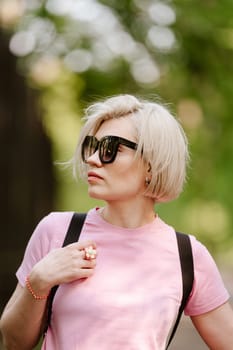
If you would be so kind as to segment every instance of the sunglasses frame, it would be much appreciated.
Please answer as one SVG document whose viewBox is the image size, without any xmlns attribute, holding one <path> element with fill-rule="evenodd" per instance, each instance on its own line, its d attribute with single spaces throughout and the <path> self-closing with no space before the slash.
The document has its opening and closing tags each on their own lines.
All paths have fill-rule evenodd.
<svg viewBox="0 0 233 350">
<path fill-rule="evenodd" d="M 135 150 L 137 149 L 137 144 L 131 141 L 121 137 L 110 135 L 102 137 L 99 141 L 95 136 L 89 135 L 87 135 L 84 140 L 82 144 L 81 151 L 82 159 L 86 164 L 87 160 L 85 156 L 85 151 L 86 147 L 90 147 L 90 143 L 94 151 L 93 152 L 93 153 L 88 156 L 88 157 L 92 156 L 98 149 L 99 154 L 99 158 L 102 164 L 108 164 L 114 162 L 115 159 L 117 155 L 118 148 L 120 144 L 132 149 Z M 110 143 L 113 143 L 112 150 L 112 155 L 110 159 L 108 160 L 104 159 L 103 145 L 106 140 L 110 141 Z"/>
</svg>

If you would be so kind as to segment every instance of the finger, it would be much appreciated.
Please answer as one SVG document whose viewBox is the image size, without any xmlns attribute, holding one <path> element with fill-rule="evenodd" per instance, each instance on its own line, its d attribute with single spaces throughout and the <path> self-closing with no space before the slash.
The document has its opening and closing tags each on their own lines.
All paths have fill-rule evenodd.
<svg viewBox="0 0 233 350">
<path fill-rule="evenodd" d="M 82 265 L 82 269 L 88 268 L 88 269 L 92 268 L 91 269 L 95 268 L 96 264 L 96 259 L 91 259 L 93 260 L 83 260 Z"/>
<path fill-rule="evenodd" d="M 96 243 L 90 240 L 86 241 L 82 241 L 73 243 L 68 246 L 73 247 L 71 246 L 78 248 L 76 249 L 82 250 L 90 246 L 92 246 L 95 250 L 96 248 Z"/>
<path fill-rule="evenodd" d="M 96 249 L 96 243 L 93 241 L 90 240 L 86 241 L 80 242 L 80 244 L 84 244 L 82 249 L 84 249 L 88 247 L 93 247 L 91 248 Z"/>
<path fill-rule="evenodd" d="M 87 278 L 92 276 L 94 272 L 94 269 L 86 268 L 87 269 L 83 268 L 85 269 L 81 269 L 79 274 L 79 278 Z"/>
</svg>

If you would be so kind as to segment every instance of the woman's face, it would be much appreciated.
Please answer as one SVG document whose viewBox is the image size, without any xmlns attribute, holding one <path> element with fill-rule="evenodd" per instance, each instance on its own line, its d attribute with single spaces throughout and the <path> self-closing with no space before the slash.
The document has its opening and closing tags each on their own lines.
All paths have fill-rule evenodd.
<svg viewBox="0 0 233 350">
<path fill-rule="evenodd" d="M 141 197 L 145 190 L 145 179 L 147 175 L 147 170 L 143 160 L 135 157 L 135 150 L 123 145 L 119 145 L 118 151 L 115 159 L 112 163 L 106 164 L 102 164 L 99 158 L 99 154 L 98 150 L 87 159 L 88 169 L 88 192 L 91 197 L 109 202 L 114 201 L 123 201 L 132 199 L 136 197 Z M 95 137 L 99 140 L 105 136 L 118 136 L 133 142 L 136 142 L 134 129 L 132 121 L 129 117 L 121 117 L 123 118 L 107 120 L 103 123 L 95 135 Z"/>
</svg>

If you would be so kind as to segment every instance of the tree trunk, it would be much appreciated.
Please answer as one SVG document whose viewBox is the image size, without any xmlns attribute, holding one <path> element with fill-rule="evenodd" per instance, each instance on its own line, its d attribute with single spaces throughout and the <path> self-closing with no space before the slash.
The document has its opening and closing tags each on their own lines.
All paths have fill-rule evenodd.
<svg viewBox="0 0 233 350">
<path fill-rule="evenodd" d="M 54 180 L 52 166 L 51 143 L 45 132 L 41 119 L 40 109 L 37 102 L 37 93 L 28 87 L 25 80 L 17 71 L 17 60 L 8 50 L 8 38 L 0 31 L 0 153 L 0 216 L 1 222 L 0 249 L 0 306 L 1 310 L 16 285 L 15 272 L 23 256 L 26 244 L 37 221 L 53 208 Z"/>
</svg>

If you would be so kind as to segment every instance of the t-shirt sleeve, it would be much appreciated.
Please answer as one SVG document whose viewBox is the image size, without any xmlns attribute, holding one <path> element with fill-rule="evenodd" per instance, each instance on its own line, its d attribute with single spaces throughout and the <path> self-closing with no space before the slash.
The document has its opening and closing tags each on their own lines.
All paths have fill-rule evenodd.
<svg viewBox="0 0 233 350">
<path fill-rule="evenodd" d="M 70 221 L 72 214 L 71 212 L 66 212 L 62 213 L 56 212 L 52 212 L 46 216 L 39 222 L 34 231 L 27 245 L 22 262 L 16 273 L 17 278 L 19 283 L 23 286 L 25 285 L 25 281 L 27 276 L 31 271 L 34 265 L 38 262 L 45 256 L 53 249 L 60 248 L 62 245 L 68 225 Z"/>
<path fill-rule="evenodd" d="M 47 233 L 48 229 L 49 215 L 41 220 L 36 227 L 27 245 L 22 262 L 16 273 L 17 278 L 20 284 L 24 287 L 26 277 L 31 271 L 34 265 L 39 261 L 48 253 L 49 247 L 49 238 Z"/>
<path fill-rule="evenodd" d="M 193 289 L 185 310 L 185 314 L 191 316 L 199 315 L 210 311 L 218 307 L 224 303 L 229 299 L 229 294 L 225 287 L 219 271 L 216 264 L 214 260 L 208 251 L 205 246 L 204 246 L 193 237 L 191 236 L 193 254 L 194 266 L 194 282 Z"/>
</svg>

